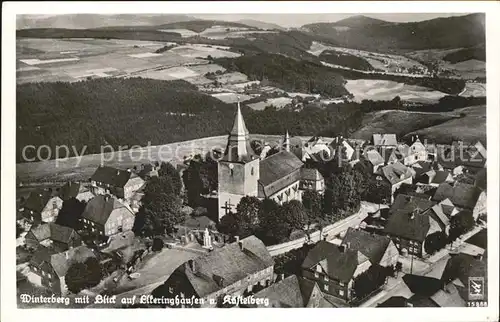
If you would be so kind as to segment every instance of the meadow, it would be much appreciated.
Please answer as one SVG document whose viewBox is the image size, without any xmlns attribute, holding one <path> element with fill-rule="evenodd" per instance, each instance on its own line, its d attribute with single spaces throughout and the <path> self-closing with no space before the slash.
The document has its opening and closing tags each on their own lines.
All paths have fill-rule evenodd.
<svg viewBox="0 0 500 322">
<path fill-rule="evenodd" d="M 412 85 L 384 80 L 362 79 L 355 80 L 347 80 L 345 87 L 350 93 L 354 95 L 354 100 L 359 102 L 365 99 L 376 100 L 390 100 L 397 96 L 406 101 L 422 103 L 435 103 L 447 94 L 441 92 L 420 86 Z"/>
</svg>

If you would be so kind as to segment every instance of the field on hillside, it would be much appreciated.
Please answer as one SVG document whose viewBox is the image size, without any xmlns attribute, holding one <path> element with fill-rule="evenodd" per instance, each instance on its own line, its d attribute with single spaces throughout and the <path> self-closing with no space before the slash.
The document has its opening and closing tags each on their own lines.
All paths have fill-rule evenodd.
<svg viewBox="0 0 500 322">
<path fill-rule="evenodd" d="M 292 102 L 292 98 L 286 97 L 278 97 L 276 98 L 270 98 L 264 101 L 259 102 L 250 104 L 248 104 L 248 106 L 255 110 L 264 110 L 267 106 L 271 106 L 271 105 L 279 109 Z"/>
<path fill-rule="evenodd" d="M 318 42 L 314 41 L 311 46 L 309 53 L 318 56 L 325 50 L 333 50 L 349 54 L 360 57 L 366 60 L 375 68 L 383 71 L 396 73 L 402 71 L 401 69 L 408 69 L 414 67 L 425 69 L 423 65 L 417 61 L 401 55 L 385 54 L 348 48 L 328 46 Z"/>
<path fill-rule="evenodd" d="M 435 103 L 446 94 L 438 91 L 415 85 L 409 85 L 392 81 L 364 79 L 359 79 L 357 80 L 348 80 L 345 86 L 348 91 L 354 95 L 354 100 L 358 102 L 366 99 L 373 100 L 392 100 L 394 97 L 399 96 L 403 100 L 422 103 Z"/>
<path fill-rule="evenodd" d="M 445 56 L 462 50 L 462 48 L 457 48 L 455 49 L 435 49 L 414 51 L 406 53 L 405 56 L 412 58 L 416 60 L 428 62 L 437 65 L 441 69 L 448 70 L 457 76 L 467 79 L 473 79 L 477 77 L 486 77 L 486 62 L 472 59 L 453 64 L 447 61 L 443 60 Z"/>
<path fill-rule="evenodd" d="M 462 140 L 466 142 L 473 142 L 480 140 L 486 142 L 486 106 L 476 106 L 456 110 L 457 113 L 465 113 L 466 116 L 461 118 L 455 118 L 437 125 L 421 129 L 408 133 L 408 135 L 416 134 L 422 137 L 438 143 L 448 143 L 457 140 Z"/>
<path fill-rule="evenodd" d="M 197 85 L 201 85 L 211 82 L 202 76 L 208 72 L 225 71 L 223 67 L 215 65 L 208 67 L 209 63 L 206 59 L 209 55 L 214 58 L 227 57 L 237 57 L 241 54 L 231 52 L 220 46 L 193 44 L 178 46 L 175 43 L 110 39 L 111 40 L 82 38 L 74 39 L 43 39 L 21 38 L 16 42 L 17 60 L 17 83 L 48 81 L 76 81 L 88 78 L 137 76 L 162 80 L 185 79 Z M 176 46 L 172 49 L 159 53 L 155 52 L 166 45 Z"/>
<path fill-rule="evenodd" d="M 399 138 L 411 132 L 446 122 L 457 117 L 449 113 L 434 113 L 414 112 L 391 110 L 392 111 L 387 110 L 385 111 L 371 112 L 364 116 L 361 127 L 352 135 L 352 138 L 369 140 L 374 133 L 395 133 Z"/>
<path fill-rule="evenodd" d="M 468 97 L 473 96 L 477 97 L 486 96 L 486 84 L 480 83 L 466 83 L 466 86 L 464 92 L 459 95 L 461 96 Z"/>
</svg>

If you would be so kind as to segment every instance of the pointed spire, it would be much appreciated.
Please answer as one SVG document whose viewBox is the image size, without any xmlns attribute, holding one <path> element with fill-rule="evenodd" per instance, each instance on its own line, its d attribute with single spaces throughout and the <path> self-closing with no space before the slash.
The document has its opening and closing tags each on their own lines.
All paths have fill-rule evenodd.
<svg viewBox="0 0 500 322">
<path fill-rule="evenodd" d="M 288 152 L 290 152 L 290 139 L 289 134 L 287 129 L 284 140 L 284 149 Z"/>
<path fill-rule="evenodd" d="M 228 139 L 228 143 L 223 160 L 228 161 L 238 162 L 246 160 L 251 160 L 256 156 L 250 145 L 249 132 L 245 124 L 241 111 L 239 96 L 238 97 L 237 110 L 234 123 Z"/>
<path fill-rule="evenodd" d="M 235 119 L 231 133 L 231 135 L 240 136 L 245 136 L 249 134 L 248 130 L 247 130 L 241 111 L 240 102 L 240 98 L 238 95 L 237 110 L 237 111 Z"/>
</svg>

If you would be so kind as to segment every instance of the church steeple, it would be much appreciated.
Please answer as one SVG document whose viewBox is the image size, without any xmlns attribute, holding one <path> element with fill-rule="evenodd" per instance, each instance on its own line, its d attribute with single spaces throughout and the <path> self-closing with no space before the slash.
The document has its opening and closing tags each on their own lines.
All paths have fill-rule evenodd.
<svg viewBox="0 0 500 322">
<path fill-rule="evenodd" d="M 238 98 L 237 109 L 234 123 L 228 139 L 228 143 L 223 160 L 233 162 L 245 162 L 253 159 L 256 157 L 254 152 L 250 145 L 249 132 L 245 124 L 241 111 L 240 103 Z"/>
<path fill-rule="evenodd" d="M 283 146 L 285 150 L 285 151 L 290 152 L 290 139 L 289 134 L 287 129 L 284 139 L 284 141 Z"/>
<path fill-rule="evenodd" d="M 235 119 L 232 130 L 230 134 L 233 136 L 248 136 L 249 134 L 248 130 L 247 130 L 241 111 L 240 102 L 238 96 L 237 108 L 237 112 L 235 118 Z"/>
</svg>

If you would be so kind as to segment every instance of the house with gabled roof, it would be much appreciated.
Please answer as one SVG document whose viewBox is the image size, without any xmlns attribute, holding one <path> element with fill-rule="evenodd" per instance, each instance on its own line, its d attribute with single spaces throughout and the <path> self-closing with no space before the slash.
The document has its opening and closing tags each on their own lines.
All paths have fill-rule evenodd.
<svg viewBox="0 0 500 322">
<path fill-rule="evenodd" d="M 347 302 L 354 298 L 353 290 L 354 279 L 362 273 L 369 269 L 372 265 L 368 257 L 364 255 L 358 250 L 347 248 L 347 245 L 338 246 L 326 241 L 320 241 L 311 249 L 301 265 L 302 275 L 305 278 L 317 283 L 323 293 L 328 294 Z"/>
<path fill-rule="evenodd" d="M 65 251 L 71 248 L 82 245 L 81 239 L 77 232 L 71 228 L 52 223 L 45 223 L 40 225 L 34 226 L 28 231 L 25 237 L 26 246 L 32 249 L 36 249 L 41 246 L 54 249 L 59 252 Z"/>
<path fill-rule="evenodd" d="M 367 231 L 350 227 L 342 240 L 341 245 L 345 245 L 349 249 L 360 251 L 364 255 L 368 258 L 373 265 L 379 265 L 385 267 L 393 267 L 397 263 L 399 256 L 399 252 L 392 240 L 389 237 L 378 234 L 367 232 Z"/>
<path fill-rule="evenodd" d="M 111 194 L 120 199 L 128 200 L 138 190 L 146 183 L 141 177 L 129 170 L 123 170 L 107 166 L 99 166 L 90 179 L 91 183 L 91 190 L 95 195 Z"/>
<path fill-rule="evenodd" d="M 459 211 L 453 204 L 450 199 L 446 199 L 431 207 L 429 214 L 436 220 L 441 227 L 442 231 L 449 235 L 450 221 L 452 217 L 459 213 Z"/>
<path fill-rule="evenodd" d="M 24 203 L 22 213 L 23 213 L 23 217 L 33 224 L 38 224 L 43 222 L 47 223 L 55 221 L 61 209 L 64 201 L 51 190 L 47 189 L 42 190 L 36 190 L 32 192 Z"/>
<path fill-rule="evenodd" d="M 465 209 L 470 210 L 474 209 L 477 202 L 481 193 L 481 190 L 475 186 L 467 183 L 457 182 L 453 185 L 445 182 L 445 183 L 440 184 L 432 199 L 437 202 L 447 199 L 450 199 L 454 206 Z"/>
<path fill-rule="evenodd" d="M 407 253 L 421 257 L 425 255 L 424 246 L 424 242 L 427 236 L 438 231 L 442 231 L 441 227 L 437 221 L 428 212 L 436 203 L 428 200 L 410 196 L 399 194 L 390 209 L 390 214 L 383 232 L 389 236 L 394 242 L 396 246 L 401 253 Z"/>
<path fill-rule="evenodd" d="M 399 162 L 394 163 L 390 164 L 380 169 L 385 179 L 390 183 L 391 187 L 391 194 L 393 200 L 394 198 L 394 194 L 397 189 L 403 184 L 411 184 L 413 180 L 413 175 L 410 169 Z"/>
<path fill-rule="evenodd" d="M 99 195 L 88 202 L 82 215 L 81 220 L 83 226 L 83 230 L 90 234 L 94 234 L 98 236 L 108 237 L 118 233 L 131 230 L 133 226 L 135 218 L 134 214 L 130 208 L 115 198 L 108 195 Z"/>
<path fill-rule="evenodd" d="M 253 235 L 216 249 L 204 255 L 188 261 L 180 265 L 170 276 L 165 283 L 166 297 L 173 298 L 177 296 L 188 298 L 192 297 L 205 300 L 201 307 L 216 307 L 210 300 L 219 301 L 226 296 L 239 296 L 246 292 L 251 292 L 255 285 L 269 286 L 274 276 L 274 261 L 263 242 Z"/>
<path fill-rule="evenodd" d="M 372 140 L 375 147 L 396 147 L 398 144 L 396 137 L 396 134 L 373 134 Z"/>
<path fill-rule="evenodd" d="M 326 300 L 316 283 L 314 282 L 295 275 L 291 275 L 284 279 L 272 284 L 268 287 L 252 295 L 253 299 L 262 299 L 265 301 L 270 301 L 268 305 L 264 304 L 246 305 L 242 307 L 263 308 L 332 308 L 336 306 Z"/>
<path fill-rule="evenodd" d="M 377 173 L 381 167 L 383 167 L 385 163 L 385 161 L 378 151 L 374 149 L 370 149 L 370 150 L 365 151 L 363 155 L 364 159 L 368 161 L 371 165 L 373 169 L 373 173 Z"/>
<path fill-rule="evenodd" d="M 91 257 L 96 257 L 92 250 L 84 246 L 79 246 L 63 252 L 58 252 L 53 249 L 42 247 L 38 248 L 30 260 L 29 267 L 32 273 L 29 278 L 32 283 L 36 285 L 41 286 L 48 289 L 55 294 L 60 295 L 66 295 L 68 291 L 65 278 L 68 270 L 73 263 L 78 262 L 82 262 Z"/>
<path fill-rule="evenodd" d="M 426 161 L 428 158 L 428 153 L 426 148 L 424 145 L 416 135 L 412 140 L 412 144 L 406 149 L 406 147 L 404 148 L 402 153 L 404 157 L 403 162 L 406 165 L 411 165 L 419 161 Z"/>
</svg>

